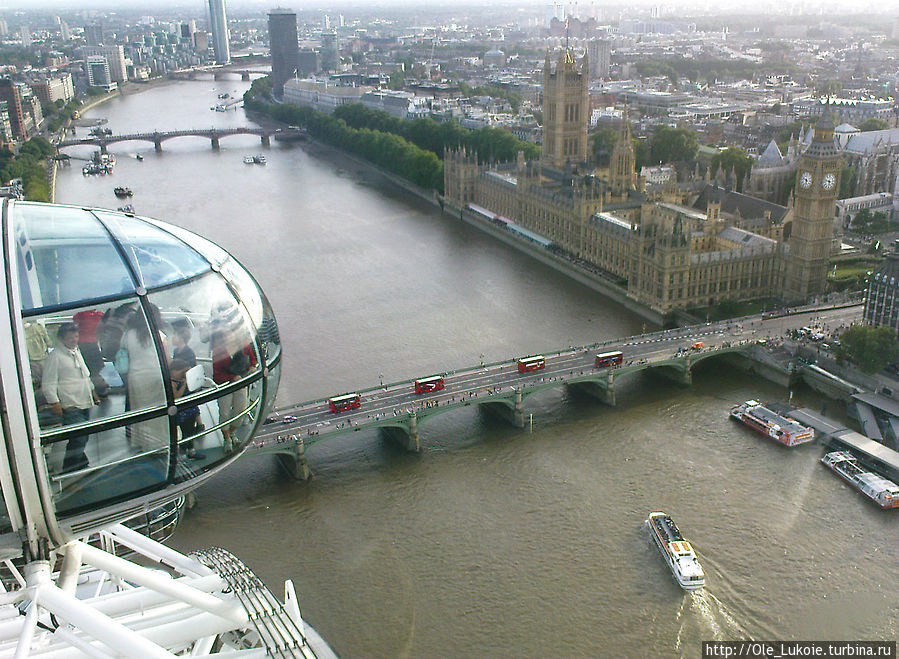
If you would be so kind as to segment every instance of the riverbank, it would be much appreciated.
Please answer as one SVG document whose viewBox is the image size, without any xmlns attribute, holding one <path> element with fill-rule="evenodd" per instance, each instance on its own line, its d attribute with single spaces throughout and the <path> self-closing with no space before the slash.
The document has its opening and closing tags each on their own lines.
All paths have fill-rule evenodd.
<svg viewBox="0 0 899 659">
<path fill-rule="evenodd" d="M 471 212 L 446 204 L 437 191 L 425 189 L 358 156 L 351 154 L 340 148 L 309 137 L 305 144 L 316 156 L 336 162 L 335 158 L 326 155 L 339 155 L 340 159 L 348 161 L 357 167 L 357 172 L 365 184 L 374 184 L 378 180 L 385 181 L 427 203 L 438 208 L 451 217 L 458 218 L 596 292 L 610 299 L 655 325 L 662 326 L 669 320 L 667 316 L 629 297 L 624 288 L 539 247 L 528 241 L 503 231 L 484 221 L 480 221 Z M 286 125 L 267 116 L 256 113 L 248 113 L 251 119 L 263 127 L 282 128 Z M 697 322 L 691 316 L 679 319 L 683 325 Z"/>
<path fill-rule="evenodd" d="M 357 173 L 366 184 L 373 184 L 377 179 L 381 179 L 427 203 L 439 208 L 447 215 L 461 220 L 559 272 L 610 299 L 655 325 L 661 326 L 670 320 L 667 316 L 629 297 L 626 289 L 561 257 L 479 219 L 472 212 L 445 203 L 436 190 L 426 190 L 359 157 L 310 137 L 306 144 L 313 147 L 315 156 L 324 158 L 329 151 L 351 162 L 358 168 Z M 683 318 L 681 324 L 691 324 L 697 321 L 693 318 Z M 271 122 L 276 126 L 281 126 L 280 122 Z"/>
<path fill-rule="evenodd" d="M 179 81 L 166 78 L 156 78 L 143 82 L 130 82 L 111 93 L 98 97 L 93 98 L 78 109 L 79 114 L 82 118 L 85 113 L 115 98 L 142 93 L 158 87 L 172 84 Z M 59 164 L 57 160 L 50 160 L 48 168 L 49 199 L 50 203 L 56 203 L 56 182 Z M 57 136 L 58 139 L 62 139 L 75 120 L 69 117 Z"/>
<path fill-rule="evenodd" d="M 55 159 L 49 161 L 50 163 L 48 170 L 49 198 L 50 203 L 56 203 L 56 181 L 58 172 L 59 162 Z M 122 92 L 118 88 L 116 91 L 94 99 L 87 103 L 81 106 L 78 110 L 79 115 L 96 107 L 110 100 L 119 96 Z M 68 118 L 56 137 L 61 140 L 63 138 L 75 119 Z"/>
</svg>

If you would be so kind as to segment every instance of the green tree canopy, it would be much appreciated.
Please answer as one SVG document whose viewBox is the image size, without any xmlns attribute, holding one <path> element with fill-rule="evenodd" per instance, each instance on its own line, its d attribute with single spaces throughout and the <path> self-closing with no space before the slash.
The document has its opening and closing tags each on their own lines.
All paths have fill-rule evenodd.
<svg viewBox="0 0 899 659">
<path fill-rule="evenodd" d="M 873 117 L 864 121 L 856 127 L 861 131 L 868 131 L 885 130 L 889 128 L 889 123 L 884 120 Z"/>
<path fill-rule="evenodd" d="M 388 83 L 388 89 L 396 91 L 404 89 L 404 73 L 398 70 L 390 73 Z"/>
<path fill-rule="evenodd" d="M 733 170 L 736 176 L 737 190 L 741 189 L 743 178 L 751 171 L 752 161 L 746 151 L 738 147 L 729 147 L 712 157 L 711 163 L 712 175 L 715 175 L 721 168 L 727 175 Z"/>
<path fill-rule="evenodd" d="M 438 123 L 426 117 L 409 121 L 397 118 L 384 111 L 370 109 L 361 104 L 350 104 L 339 106 L 332 115 L 318 112 L 307 106 L 301 107 L 291 104 L 272 104 L 253 94 L 254 88 L 264 94 L 271 85 L 257 84 L 258 79 L 244 97 L 244 106 L 290 125 L 303 126 L 316 138 L 364 158 L 423 187 L 443 190 L 443 164 L 441 159 L 445 148 L 457 148 L 463 145 L 476 154 L 481 162 L 513 162 L 521 150 L 529 160 L 539 157 L 540 150 L 537 145 L 520 140 L 510 132 L 499 128 L 488 127 L 477 130 L 468 130 L 455 121 Z"/>
<path fill-rule="evenodd" d="M 669 126 L 659 126 L 653 135 L 651 141 L 651 157 L 654 162 L 667 163 L 692 160 L 696 155 L 699 145 L 697 136 L 694 131 L 684 128 L 673 128 Z"/>
<path fill-rule="evenodd" d="M 841 169 L 839 199 L 844 199 L 852 196 L 856 171 L 855 168 L 843 162 Z"/>
<path fill-rule="evenodd" d="M 867 373 L 874 373 L 879 371 L 899 357 L 899 342 L 897 342 L 895 331 L 887 326 L 875 327 L 860 325 L 853 325 L 844 331 L 840 338 L 839 357 L 847 358 L 856 363 L 861 370 Z"/>
<path fill-rule="evenodd" d="M 650 144 L 648 140 L 644 139 L 634 139 L 633 141 L 635 157 L 635 169 L 639 172 L 642 167 L 650 165 L 652 164 L 650 149 Z"/>
<path fill-rule="evenodd" d="M 590 137 L 592 148 L 592 152 L 596 161 L 598 164 L 607 163 L 613 148 L 618 138 L 618 131 L 611 127 L 605 126 L 595 131 Z"/>
<path fill-rule="evenodd" d="M 609 127 L 604 127 L 597 130 L 591 137 L 594 157 L 597 163 L 603 165 L 608 164 L 610 156 L 619 136 L 619 130 Z M 652 164 L 649 140 L 638 138 L 632 138 L 635 158 L 635 168 L 638 172 L 643 166 L 647 166 Z"/>
</svg>

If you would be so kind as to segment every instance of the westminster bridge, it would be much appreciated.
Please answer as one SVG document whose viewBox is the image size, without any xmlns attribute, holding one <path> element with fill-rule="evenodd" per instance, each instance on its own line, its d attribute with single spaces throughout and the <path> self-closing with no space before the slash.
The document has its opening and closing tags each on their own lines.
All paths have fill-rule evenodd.
<svg viewBox="0 0 899 659">
<path fill-rule="evenodd" d="M 487 412 L 495 413 L 520 429 L 526 425 L 525 400 L 535 393 L 562 386 L 582 391 L 608 405 L 616 405 L 616 380 L 645 370 L 684 386 L 691 384 L 693 367 L 706 360 L 716 358 L 730 367 L 747 369 L 786 386 L 795 374 L 787 356 L 771 352 L 770 340 L 812 323 L 834 328 L 860 320 L 862 305 L 847 305 L 836 307 L 810 309 L 768 317 L 756 316 L 644 334 L 544 353 L 545 368 L 520 374 L 517 367 L 517 358 L 444 372 L 445 389 L 419 395 L 414 391 L 414 379 L 356 390 L 362 401 L 358 408 L 336 413 L 330 411 L 327 399 L 314 400 L 279 408 L 261 427 L 244 455 L 277 454 L 283 466 L 296 478 L 305 479 L 311 475 L 306 461 L 305 448 L 319 442 L 367 429 L 379 429 L 408 450 L 420 451 L 419 424 L 433 417 L 472 404 Z M 623 363 L 612 367 L 601 368 L 594 366 L 597 353 L 622 351 Z"/>
<path fill-rule="evenodd" d="M 210 140 L 212 148 L 218 149 L 221 138 L 234 135 L 256 135 L 260 137 L 262 144 L 268 146 L 273 136 L 277 140 L 293 140 L 305 138 L 306 132 L 302 129 L 273 129 L 247 126 L 226 129 L 218 128 L 192 129 L 121 134 L 92 135 L 80 138 L 65 139 L 55 144 L 57 150 L 68 147 L 86 145 L 99 146 L 102 153 L 106 153 L 110 144 L 128 141 L 141 141 L 153 143 L 157 152 L 161 151 L 163 142 L 170 139 L 193 136 L 205 138 Z"/>
</svg>

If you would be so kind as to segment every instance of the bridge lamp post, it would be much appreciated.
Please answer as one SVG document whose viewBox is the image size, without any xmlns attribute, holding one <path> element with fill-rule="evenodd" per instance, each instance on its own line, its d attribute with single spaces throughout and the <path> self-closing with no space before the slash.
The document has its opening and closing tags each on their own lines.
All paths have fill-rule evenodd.
<svg viewBox="0 0 899 659">
<path fill-rule="evenodd" d="M 480 366 L 483 367 L 485 366 L 484 360 L 485 356 L 482 352 L 479 356 L 480 360 Z"/>
<path fill-rule="evenodd" d="M 384 385 L 383 378 L 383 373 L 379 373 L 379 378 L 380 384 L 383 388 Z"/>
</svg>

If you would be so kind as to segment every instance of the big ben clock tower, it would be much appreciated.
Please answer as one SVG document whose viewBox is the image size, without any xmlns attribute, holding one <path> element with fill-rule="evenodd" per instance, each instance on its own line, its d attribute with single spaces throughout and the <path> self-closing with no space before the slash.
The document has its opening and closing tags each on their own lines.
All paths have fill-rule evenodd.
<svg viewBox="0 0 899 659">
<path fill-rule="evenodd" d="M 836 200 L 838 196 L 842 159 L 834 143 L 834 127 L 829 114 L 825 113 L 815 126 L 814 139 L 800 159 L 796 179 L 794 198 L 794 216 L 784 271 L 783 296 L 787 302 L 804 302 L 811 296 L 824 293 L 828 263 L 831 253 Z"/>
</svg>

